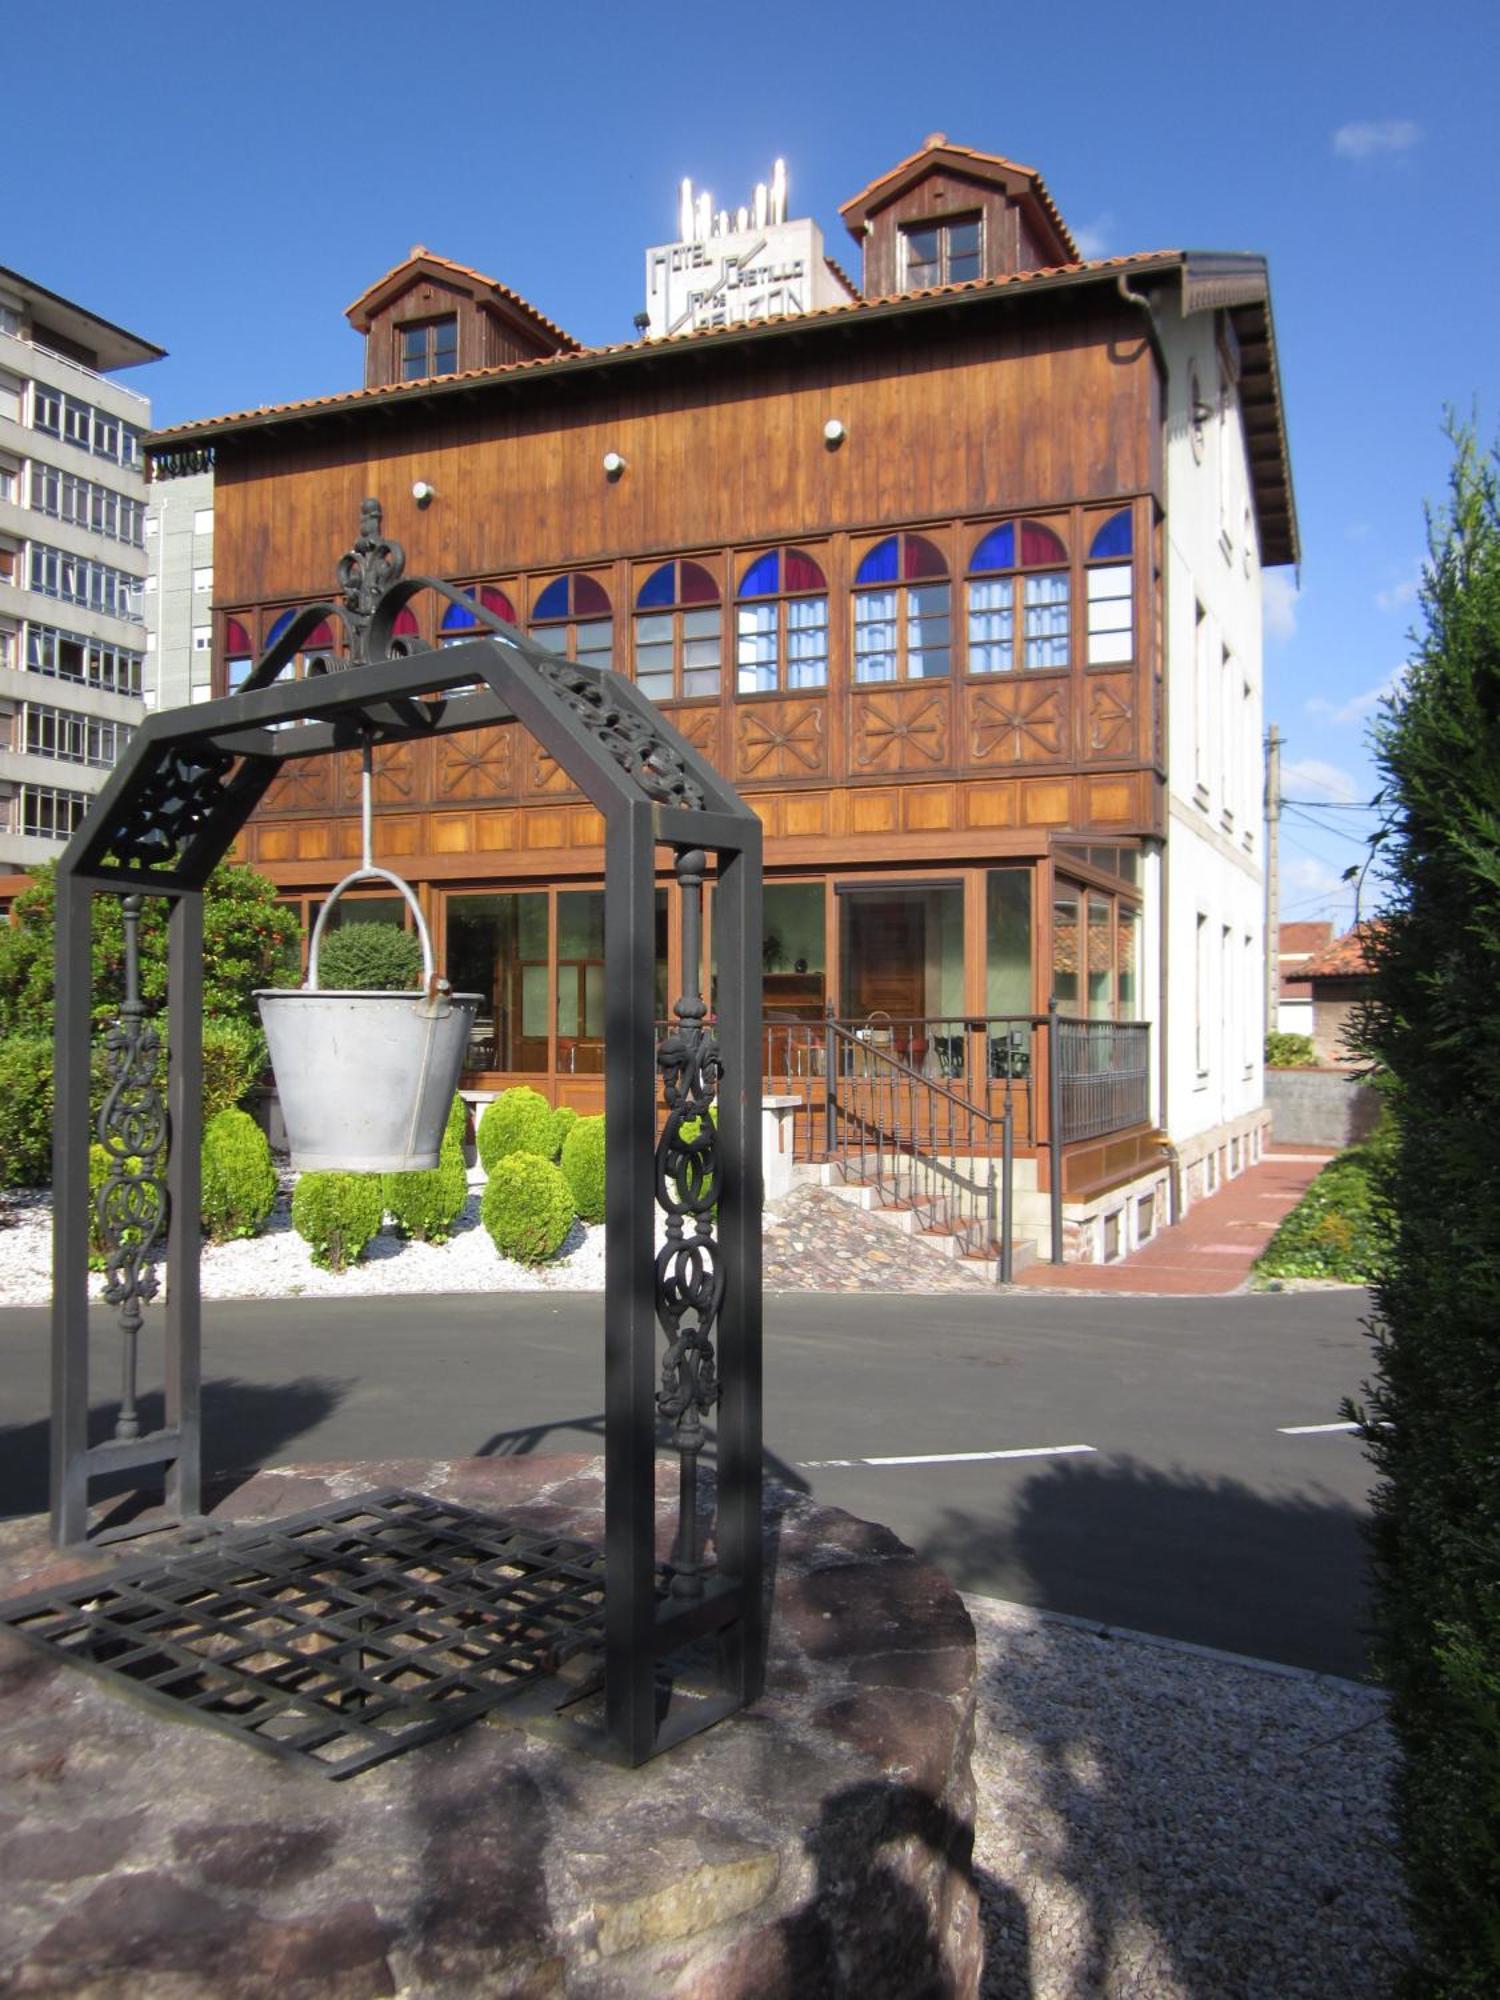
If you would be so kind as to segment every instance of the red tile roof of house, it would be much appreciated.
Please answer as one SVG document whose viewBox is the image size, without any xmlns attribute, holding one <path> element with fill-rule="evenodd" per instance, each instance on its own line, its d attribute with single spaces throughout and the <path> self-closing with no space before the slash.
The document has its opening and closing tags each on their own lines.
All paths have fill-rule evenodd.
<svg viewBox="0 0 1500 2000">
<path fill-rule="evenodd" d="M 915 178 L 923 162 L 946 162 L 961 171 L 967 166 L 977 170 L 996 169 L 1025 176 L 1032 182 L 1032 191 L 1065 248 L 1078 254 L 1073 238 L 1037 170 L 1007 158 L 949 141 L 945 134 L 934 133 L 917 152 L 895 164 L 840 206 L 840 215 L 857 239 L 868 214 L 894 197 L 906 183 Z"/>
<path fill-rule="evenodd" d="M 1371 969 L 1366 956 L 1366 942 L 1380 927 L 1377 920 L 1357 926 L 1334 940 L 1325 948 L 1297 966 L 1296 976 L 1301 980 L 1359 977 L 1367 974 Z"/>
<path fill-rule="evenodd" d="M 1331 943 L 1333 936 L 1333 925 L 1329 920 L 1283 922 L 1278 927 L 1278 950 L 1281 957 L 1292 955 L 1306 955 L 1319 950 Z"/>
</svg>

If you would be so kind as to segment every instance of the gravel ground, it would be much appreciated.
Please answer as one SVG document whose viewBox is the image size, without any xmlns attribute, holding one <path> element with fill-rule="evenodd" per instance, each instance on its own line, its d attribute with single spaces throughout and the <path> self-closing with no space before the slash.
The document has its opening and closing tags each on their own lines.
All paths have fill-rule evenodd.
<svg viewBox="0 0 1500 2000">
<path fill-rule="evenodd" d="M 1394 1752 L 1382 1694 L 1354 1683 L 1258 1666 L 1129 1634 L 1106 1635 L 1008 1603 L 970 1596 L 981 1665 L 975 1771 L 979 1800 L 976 1851 L 986 1938 L 984 2000 L 1377 2000 L 1391 1991 L 1397 1963 L 1408 1942 L 1386 1799 Z"/>
</svg>

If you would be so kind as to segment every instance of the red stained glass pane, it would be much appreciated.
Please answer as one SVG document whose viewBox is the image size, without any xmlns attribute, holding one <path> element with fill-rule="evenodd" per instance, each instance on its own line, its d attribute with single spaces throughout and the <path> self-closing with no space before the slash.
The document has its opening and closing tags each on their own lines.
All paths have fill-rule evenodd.
<svg viewBox="0 0 1500 2000">
<path fill-rule="evenodd" d="M 302 650 L 306 652 L 332 650 L 334 643 L 333 633 L 327 620 L 322 620 L 302 642 Z"/>
<path fill-rule="evenodd" d="M 905 580 L 912 580 L 947 576 L 947 566 L 940 552 L 932 542 L 919 535 L 909 534 L 904 537 L 902 575 Z"/>
<path fill-rule="evenodd" d="M 1021 564 L 1027 566 L 1034 564 L 1065 564 L 1067 560 L 1066 548 L 1060 538 L 1051 530 L 1038 522 L 1028 520 L 1021 523 Z"/>
<path fill-rule="evenodd" d="M 236 619 L 230 618 L 226 621 L 225 632 L 225 650 L 228 655 L 237 656 L 252 654 L 254 650 L 249 634 L 243 623 Z"/>
<path fill-rule="evenodd" d="M 413 637 L 420 636 L 416 617 L 409 607 L 403 607 L 397 614 L 392 627 L 393 637 Z"/>
<path fill-rule="evenodd" d="M 823 592 L 826 588 L 826 580 L 820 565 L 801 550 L 790 549 L 785 552 L 785 590 L 790 593 L 805 592 Z"/>
<path fill-rule="evenodd" d="M 702 565 L 684 559 L 679 565 L 679 601 L 684 604 L 717 604 L 720 599 L 719 589 L 712 575 Z"/>
<path fill-rule="evenodd" d="M 579 618 L 589 618 L 610 615 L 611 607 L 609 596 L 600 584 L 592 578 L 581 574 L 576 574 L 571 577 L 573 615 Z"/>
<path fill-rule="evenodd" d="M 516 623 L 516 614 L 512 603 L 506 593 L 496 587 L 490 586 L 481 586 L 478 597 L 485 608 L 512 624 Z"/>
</svg>

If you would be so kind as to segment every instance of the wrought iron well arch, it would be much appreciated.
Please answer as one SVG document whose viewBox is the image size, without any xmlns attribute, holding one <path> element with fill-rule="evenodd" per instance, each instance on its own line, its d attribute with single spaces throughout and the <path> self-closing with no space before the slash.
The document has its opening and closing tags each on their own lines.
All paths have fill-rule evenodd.
<svg viewBox="0 0 1500 2000">
<path fill-rule="evenodd" d="M 755 1697 L 761 1671 L 761 826 L 753 812 L 627 679 L 546 652 L 452 584 L 406 573 L 404 551 L 382 535 L 379 503 L 363 504 L 359 539 L 338 564 L 339 597 L 300 611 L 232 696 L 146 718 L 62 856 L 56 879 L 57 1062 L 53 1340 L 52 1525 L 60 1544 L 87 1539 L 90 1479 L 130 1468 L 164 1467 L 171 1517 L 189 1520 L 201 1507 L 199 1211 L 203 885 L 279 772 L 291 761 L 518 721 L 537 738 L 605 819 L 606 927 L 605 1732 L 613 1753 L 632 1763 Z M 112 1169 L 98 1204 L 124 1349 L 124 1395 L 114 1438 L 88 1445 L 90 917 L 96 894 L 123 899 L 128 992 L 105 1049 L 113 1080 L 99 1124 Z M 685 990 L 658 1056 L 654 1033 L 655 879 L 657 849 L 670 847 L 683 896 Z M 169 903 L 168 1066 L 162 1107 L 158 1031 L 145 1016 L 134 981 L 136 920 L 144 897 Z M 720 1691 L 675 1725 L 656 1716 L 655 1663 L 668 1651 L 709 1635 L 719 1641 Z M 140 1436 L 135 1401 L 135 1348 L 143 1307 L 158 1289 L 153 1254 L 165 1240 L 165 1425 Z M 406 651 L 393 632 L 399 611 L 423 590 L 463 607 L 483 631 L 443 650 Z M 656 1423 L 669 1418 L 682 1469 L 677 1545 L 664 1591 L 655 1559 Z M 337 619 L 348 635 L 348 666 L 287 684 L 279 676 L 322 620 Z M 718 1411 L 715 1564 L 707 1570 L 697 1483 L 705 1416 Z M 712 856 L 720 1007 L 711 1021 L 699 983 L 702 901 Z M 657 1068 L 668 1100 L 665 1128 L 656 1138 Z M 655 1252 L 656 1202 L 668 1211 L 667 1244 Z M 667 1340 L 658 1394 L 655 1338 Z"/>
</svg>

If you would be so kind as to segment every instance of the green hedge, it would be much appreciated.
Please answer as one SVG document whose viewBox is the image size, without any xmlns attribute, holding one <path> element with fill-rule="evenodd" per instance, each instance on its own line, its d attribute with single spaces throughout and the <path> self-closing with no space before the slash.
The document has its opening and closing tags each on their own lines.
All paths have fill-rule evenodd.
<svg viewBox="0 0 1500 2000">
<path fill-rule="evenodd" d="M 267 1138 L 249 1114 L 231 1107 L 217 1113 L 204 1127 L 201 1161 L 201 1217 L 204 1231 L 212 1242 L 257 1236 L 276 1202 L 277 1178 Z"/>
<path fill-rule="evenodd" d="M 555 1118 L 552 1108 L 543 1094 L 525 1085 L 505 1090 L 486 1107 L 477 1125 L 476 1142 L 479 1159 L 487 1174 L 492 1174 L 499 1161 L 512 1154 L 524 1152 L 552 1160 Z"/>
<path fill-rule="evenodd" d="M 295 1187 L 291 1208 L 294 1229 L 308 1242 L 314 1264 L 338 1273 L 357 1260 L 380 1229 L 384 1214 L 381 1175 L 316 1171 L 302 1174 Z"/>
<path fill-rule="evenodd" d="M 455 1095 L 445 1130 L 436 1169 L 386 1175 L 383 1180 L 384 1206 L 404 1234 L 416 1240 L 435 1243 L 446 1242 L 468 1199 L 467 1172 L 462 1151 L 466 1123 L 466 1108 L 463 1099 Z"/>
<path fill-rule="evenodd" d="M 578 1215 L 586 1222 L 599 1223 L 605 1219 L 605 1118 L 601 1115 L 579 1118 L 568 1134 L 562 1146 L 561 1170 L 569 1186 Z"/>
<path fill-rule="evenodd" d="M 1265 1036 L 1264 1061 L 1269 1067 L 1316 1067 L 1318 1061 L 1312 1037 L 1302 1034 L 1273 1031 Z"/>
<path fill-rule="evenodd" d="M 54 1048 L 50 1034 L 13 1034 L 0 1043 L 0 1184 L 7 1188 L 42 1188 L 51 1184 L 54 1107 Z"/>
<path fill-rule="evenodd" d="M 267 1068 L 268 1056 L 264 1035 L 257 1026 L 236 1017 L 204 1019 L 202 1031 L 202 1097 L 205 1125 L 219 1113 L 237 1106 Z"/>
<path fill-rule="evenodd" d="M 1381 1154 L 1389 1150 L 1374 1142 L 1345 1151 L 1322 1170 L 1294 1209 L 1284 1218 L 1255 1266 L 1256 1278 L 1303 1278 L 1336 1280 L 1353 1284 L 1371 1283 L 1379 1272 L 1389 1231 L 1380 1192 Z"/>
<path fill-rule="evenodd" d="M 485 1188 L 481 1209 L 483 1223 L 500 1254 L 523 1264 L 538 1264 L 555 1254 L 567 1236 L 574 1217 L 574 1201 L 567 1181 L 558 1166 L 538 1155 L 516 1151 L 499 1160 Z"/>
<path fill-rule="evenodd" d="M 1366 948 L 1375 987 L 1360 1033 L 1362 1053 L 1385 1069 L 1397 1136 L 1381 1185 L 1392 1219 L 1392 1242 L 1376 1290 L 1376 1367 L 1362 1433 L 1379 1476 L 1374 1497 L 1377 1665 L 1389 1689 L 1401 1753 L 1395 1803 L 1419 1958 L 1406 1979 L 1407 1995 L 1489 2000 L 1500 1993 L 1500 456 L 1482 457 L 1471 436 L 1459 433 L 1448 508 L 1435 518 L 1413 662 L 1374 731 L 1387 811 L 1380 844 L 1387 903 Z"/>
</svg>

